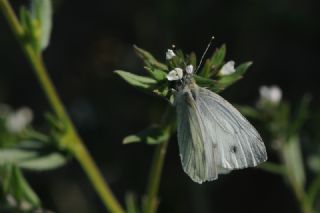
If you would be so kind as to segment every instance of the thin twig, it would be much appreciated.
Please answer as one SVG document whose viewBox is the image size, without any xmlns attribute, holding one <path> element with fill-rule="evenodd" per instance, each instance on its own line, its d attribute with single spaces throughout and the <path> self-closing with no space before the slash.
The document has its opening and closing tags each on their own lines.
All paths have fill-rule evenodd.
<svg viewBox="0 0 320 213">
<path fill-rule="evenodd" d="M 163 166 L 166 154 L 169 138 L 168 139 L 168 140 L 158 145 L 157 145 L 152 163 L 146 193 L 145 203 L 144 208 L 144 212 L 147 213 L 154 213 L 157 211 L 158 203 L 158 194 Z M 174 119 L 172 113 L 173 108 L 169 105 L 163 117 L 162 123 L 163 129 L 164 127 L 166 132 L 167 130 L 170 136 L 173 128 L 173 121 Z"/>
<path fill-rule="evenodd" d="M 24 30 L 18 20 L 11 6 L 7 0 L 0 0 L 0 7 L 14 34 L 20 43 L 25 54 L 32 67 L 53 110 L 60 119 L 66 122 L 67 126 L 67 131 L 64 140 L 66 149 L 73 153 L 75 157 L 79 162 L 89 178 L 94 188 L 102 200 L 105 206 L 110 212 L 119 213 L 123 213 L 124 211 L 101 174 L 91 156 L 75 129 L 73 124 L 70 119 L 48 75 L 47 71 L 40 54 L 37 54 L 29 43 L 22 40 L 24 34 Z"/>
</svg>

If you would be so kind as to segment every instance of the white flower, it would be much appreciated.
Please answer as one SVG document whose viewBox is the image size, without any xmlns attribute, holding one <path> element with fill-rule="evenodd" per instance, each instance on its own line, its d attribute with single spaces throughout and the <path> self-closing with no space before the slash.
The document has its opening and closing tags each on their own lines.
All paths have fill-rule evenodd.
<svg viewBox="0 0 320 213">
<path fill-rule="evenodd" d="M 227 63 L 223 65 L 223 66 L 219 72 L 219 74 L 223 76 L 225 75 L 229 75 L 235 72 L 235 67 L 234 69 L 235 62 L 233 61 L 228 61 Z"/>
<path fill-rule="evenodd" d="M 183 70 L 180 68 L 175 68 L 175 69 L 170 71 L 167 76 L 167 78 L 169 81 L 173 81 L 182 79 L 183 75 Z"/>
<path fill-rule="evenodd" d="M 273 85 L 269 87 L 265 86 L 261 86 L 259 90 L 261 99 L 263 99 L 275 104 L 277 104 L 281 101 L 282 97 L 282 90 L 277 86 Z"/>
<path fill-rule="evenodd" d="M 176 55 L 173 50 L 169 49 L 168 49 L 166 53 L 166 60 L 170 60 L 174 57 L 176 56 Z"/>
<path fill-rule="evenodd" d="M 24 107 L 17 110 L 17 111 L 10 114 L 6 117 L 6 124 L 5 124 L 8 131 L 12 133 L 18 133 L 22 131 L 26 126 L 30 124 L 33 119 L 33 115 L 32 110 L 26 107 Z"/>
<path fill-rule="evenodd" d="M 188 67 L 187 65 L 185 69 L 188 74 L 192 74 L 193 72 L 193 65 L 188 65 Z"/>
</svg>

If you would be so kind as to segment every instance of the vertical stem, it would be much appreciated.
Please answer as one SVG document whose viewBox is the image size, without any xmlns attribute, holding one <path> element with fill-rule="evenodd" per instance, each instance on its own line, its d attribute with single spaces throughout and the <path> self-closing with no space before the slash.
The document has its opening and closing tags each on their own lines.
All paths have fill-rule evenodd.
<svg viewBox="0 0 320 213">
<path fill-rule="evenodd" d="M 158 194 L 161 176 L 162 171 L 168 143 L 169 140 L 166 141 L 158 145 L 155 151 L 154 158 L 152 162 L 152 165 L 150 173 L 148 185 L 147 189 L 147 193 L 145 209 L 145 213 L 155 213 L 158 205 L 157 193 Z"/>
<path fill-rule="evenodd" d="M 24 30 L 20 24 L 12 8 L 7 0 L 0 0 L 0 7 L 14 34 L 20 43 L 23 50 L 38 79 L 43 90 L 53 110 L 60 119 L 66 122 L 67 126 L 67 131 L 65 134 L 65 140 L 63 140 L 65 147 L 74 155 L 86 173 L 92 184 L 105 206 L 110 212 L 119 213 L 123 213 L 124 211 L 110 189 L 92 158 L 78 134 L 65 109 L 48 75 L 47 71 L 40 54 L 36 54 L 36 53 L 28 42 L 23 42 L 22 38 L 24 35 Z"/>
<path fill-rule="evenodd" d="M 157 210 L 158 204 L 158 200 L 157 196 L 158 194 L 163 166 L 169 140 L 170 136 L 166 141 L 158 145 L 157 145 L 151 167 L 148 183 L 146 192 L 146 196 L 144 206 L 144 212 L 147 213 L 155 213 Z M 173 123 L 174 117 L 172 109 L 169 105 L 163 117 L 162 124 L 162 128 L 170 135 L 173 128 Z"/>
<path fill-rule="evenodd" d="M 309 200 L 308 198 L 308 201 L 310 206 L 313 206 L 317 195 L 319 193 L 320 187 L 320 175 L 319 173 L 311 183 L 307 192 Z"/>
</svg>

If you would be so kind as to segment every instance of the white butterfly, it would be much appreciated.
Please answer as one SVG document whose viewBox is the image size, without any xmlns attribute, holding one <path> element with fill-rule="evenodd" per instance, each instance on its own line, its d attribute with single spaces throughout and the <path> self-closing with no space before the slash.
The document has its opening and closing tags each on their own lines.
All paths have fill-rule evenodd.
<svg viewBox="0 0 320 213">
<path fill-rule="evenodd" d="M 207 89 L 198 86 L 193 79 L 193 69 L 192 65 L 188 65 L 185 69 L 183 77 L 180 72 L 174 75 L 177 69 L 170 71 L 168 75 L 168 79 L 176 80 L 179 83 L 178 90 L 175 94 L 175 104 L 177 112 L 177 120 L 178 142 L 183 169 L 190 177 L 195 182 L 200 183 L 217 179 L 219 174 L 227 173 L 235 169 L 239 169 L 256 166 L 261 163 L 267 160 L 267 155 L 265 146 L 258 132 L 239 111 L 219 95 Z M 177 76 L 173 79 L 172 76 Z"/>
</svg>

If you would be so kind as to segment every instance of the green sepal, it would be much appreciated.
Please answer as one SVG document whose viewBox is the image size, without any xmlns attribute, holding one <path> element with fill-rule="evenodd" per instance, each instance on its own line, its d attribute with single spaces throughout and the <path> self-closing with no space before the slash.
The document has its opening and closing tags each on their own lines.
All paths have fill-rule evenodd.
<svg viewBox="0 0 320 213">
<path fill-rule="evenodd" d="M 37 20 L 33 19 L 30 13 L 26 8 L 27 7 L 22 6 L 21 8 L 20 6 L 20 21 L 22 26 L 24 30 L 24 34 L 22 38 L 22 41 L 31 45 L 33 50 L 38 53 L 40 49 L 39 43 L 38 41 L 40 37 L 39 33 L 40 33 L 39 27 L 39 23 Z"/>
<path fill-rule="evenodd" d="M 0 176 L 3 181 L 2 188 L 3 192 L 8 195 L 12 196 L 19 204 L 24 203 L 26 203 L 31 206 L 27 210 L 31 211 L 30 210 L 39 208 L 41 204 L 40 200 L 36 194 L 32 189 L 24 177 L 20 169 L 17 167 L 13 165 L 7 165 L 5 166 L 0 166 Z"/>
</svg>

